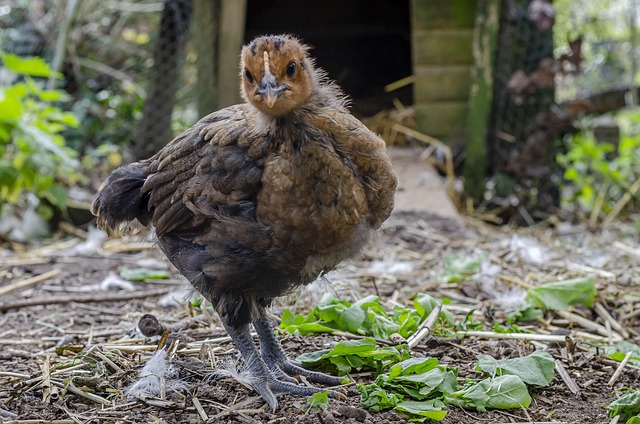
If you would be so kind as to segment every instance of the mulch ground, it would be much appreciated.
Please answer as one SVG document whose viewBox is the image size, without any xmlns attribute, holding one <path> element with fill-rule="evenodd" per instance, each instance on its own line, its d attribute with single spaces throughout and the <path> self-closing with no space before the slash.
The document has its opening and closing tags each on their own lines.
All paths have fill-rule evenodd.
<svg viewBox="0 0 640 424">
<path fill-rule="evenodd" d="M 282 396 L 278 411 L 272 413 L 255 393 L 235 380 L 212 376 L 212 370 L 237 361 L 237 354 L 214 313 L 190 305 L 184 284 L 145 235 L 103 241 L 97 233 L 66 227 L 54 239 L 38 247 L 13 245 L 0 248 L 0 423 L 52 422 L 57 423 L 342 423 L 346 422 L 385 423 L 405 422 L 407 418 L 394 412 L 370 413 L 360 408 L 356 385 L 374 380 L 371 374 L 351 375 L 351 383 L 340 388 L 347 400 L 330 400 L 327 412 L 312 411 L 304 398 Z M 378 294 L 385 306 L 408 305 L 418 292 L 449 299 L 445 307 L 459 319 L 471 312 L 474 320 L 482 322 L 488 332 L 520 303 L 528 286 L 576 277 L 593 276 L 598 287 L 598 308 L 579 308 L 566 315 L 549 314 L 526 328 L 536 334 L 566 334 L 568 343 L 510 340 L 507 335 L 426 340 L 411 351 L 414 356 L 436 356 L 443 364 L 459 368 L 459 379 L 480 377 L 474 368 L 477 353 L 502 358 L 525 356 L 536 349 L 546 349 L 566 373 L 563 379 L 558 371 L 550 387 L 532 390 L 533 402 L 528 409 L 481 412 L 450 408 L 444 423 L 538 422 L 555 423 L 609 423 L 605 407 L 627 387 L 638 387 L 640 368 L 630 362 L 611 380 L 619 364 L 603 355 L 605 347 L 622 339 L 640 344 L 640 238 L 636 229 L 621 225 L 606 230 L 590 231 L 581 225 L 561 224 L 515 231 L 486 226 L 466 218 L 458 222 L 423 213 L 400 213 L 389 219 L 376 243 L 360 259 L 345 264 L 327 277 L 331 285 L 321 282 L 286 297 L 272 309 L 277 317 L 285 307 L 299 313 L 307 312 L 328 290 L 342 299 L 355 300 L 369 294 Z M 154 352 L 159 341 L 141 336 L 136 324 L 144 314 L 152 314 L 170 331 L 171 364 L 185 388 L 157 398 L 131 399 L 122 392 L 137 379 L 139 370 Z M 331 335 L 280 335 L 288 356 L 329 347 L 343 338 Z M 454 257 L 483 257 L 482 271 L 455 283 L 443 283 L 448 260 Z M 119 267 L 169 270 L 173 278 L 130 283 L 117 278 Z"/>
</svg>

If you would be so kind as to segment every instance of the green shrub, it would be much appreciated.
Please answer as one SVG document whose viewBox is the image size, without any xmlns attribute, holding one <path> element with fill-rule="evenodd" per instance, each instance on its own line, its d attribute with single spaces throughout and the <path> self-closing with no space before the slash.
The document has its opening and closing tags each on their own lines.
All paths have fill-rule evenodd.
<svg viewBox="0 0 640 424">
<path fill-rule="evenodd" d="M 68 97 L 64 91 L 43 89 L 43 78 L 57 77 L 45 61 L 40 58 L 23 58 L 7 53 L 0 53 L 2 64 L 0 79 L 0 203 L 3 215 L 23 203 L 27 193 L 33 193 L 39 201 L 38 212 L 43 218 L 48 219 L 52 212 L 50 204 L 64 211 L 67 204 L 67 194 L 65 186 L 72 184 L 83 178 L 77 171 L 79 164 L 74 151 L 66 147 L 61 132 L 68 128 L 78 126 L 78 121 L 72 113 L 62 111 L 57 105 Z"/>
<path fill-rule="evenodd" d="M 590 130 L 585 129 L 570 137 L 567 144 L 568 148 L 566 153 L 558 155 L 557 160 L 565 169 L 565 193 L 564 202 L 575 206 L 578 210 L 586 213 L 601 212 L 608 213 L 612 211 L 616 204 L 640 176 L 640 134 L 637 129 L 640 124 L 640 110 L 625 110 L 615 115 L 617 122 L 621 128 L 621 137 L 618 149 L 610 143 L 597 141 Z M 627 205 L 627 210 L 632 209 L 640 198 L 639 193 L 635 193 L 631 200 Z"/>
</svg>

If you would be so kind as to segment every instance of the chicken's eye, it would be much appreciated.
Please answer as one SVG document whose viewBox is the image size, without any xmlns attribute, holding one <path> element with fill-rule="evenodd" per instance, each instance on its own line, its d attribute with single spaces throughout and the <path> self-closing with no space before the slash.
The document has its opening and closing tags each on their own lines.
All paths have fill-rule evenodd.
<svg viewBox="0 0 640 424">
<path fill-rule="evenodd" d="M 244 72 L 247 80 L 250 84 L 252 84 L 254 83 L 254 79 L 252 75 L 248 69 L 246 68 L 245 68 Z"/>
<path fill-rule="evenodd" d="M 296 72 L 296 63 L 297 62 L 293 61 L 288 64 L 286 69 L 286 73 L 288 77 L 292 77 L 295 76 Z"/>
</svg>

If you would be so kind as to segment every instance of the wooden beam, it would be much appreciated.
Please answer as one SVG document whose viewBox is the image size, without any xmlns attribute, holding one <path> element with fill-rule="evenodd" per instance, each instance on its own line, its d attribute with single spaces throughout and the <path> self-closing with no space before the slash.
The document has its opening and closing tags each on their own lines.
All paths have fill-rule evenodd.
<svg viewBox="0 0 640 424">
<path fill-rule="evenodd" d="M 469 102 L 469 108 L 467 124 L 468 132 L 465 163 L 463 172 L 465 184 L 465 194 L 476 200 L 480 200 L 484 194 L 487 165 L 487 134 L 493 91 L 493 68 L 499 28 L 500 0 L 478 0 L 473 42 L 473 52 L 474 64 L 472 68 L 472 81 Z"/>
<path fill-rule="evenodd" d="M 195 27 L 194 35 L 197 54 L 197 108 L 199 117 L 204 116 L 218 109 L 218 64 L 217 55 L 218 51 L 217 44 L 220 12 L 219 1 L 205 0 L 195 0 L 194 4 L 193 23 Z"/>
<path fill-rule="evenodd" d="M 240 50 L 244 41 L 244 32 L 245 28 L 247 0 L 221 0 L 221 5 L 219 25 L 218 62 L 218 86 L 219 98 L 218 107 L 223 108 L 240 102 L 239 87 L 239 72 Z"/>
</svg>

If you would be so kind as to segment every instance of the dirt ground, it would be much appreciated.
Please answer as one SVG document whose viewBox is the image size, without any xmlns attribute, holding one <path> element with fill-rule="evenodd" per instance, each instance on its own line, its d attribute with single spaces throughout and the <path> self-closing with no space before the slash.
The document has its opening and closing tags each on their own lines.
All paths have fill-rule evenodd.
<svg viewBox="0 0 640 424">
<path fill-rule="evenodd" d="M 1 252 L 0 264 L 0 421 L 7 423 L 53 422 L 58 423 L 341 423 L 346 422 L 385 423 L 406 422 L 407 418 L 391 411 L 372 414 L 360 408 L 356 384 L 373 381 L 372 374 L 352 374 L 350 383 L 340 388 L 347 400 L 331 400 L 325 413 L 310 411 L 305 398 L 281 396 L 279 409 L 273 414 L 255 393 L 234 380 L 210 377 L 213 368 L 238 359 L 215 314 L 197 312 L 188 302 L 174 302 L 185 298 L 184 285 L 144 235 L 105 241 L 91 233 L 69 228 L 40 248 L 14 246 Z M 327 276 L 333 285 L 320 284 L 289 296 L 272 310 L 277 317 L 285 306 L 297 312 L 308 311 L 326 290 L 351 301 L 376 292 L 387 306 L 410 303 L 410 297 L 420 292 L 451 300 L 446 307 L 459 318 L 474 309 L 474 319 L 485 323 L 488 330 L 514 308 L 523 291 L 516 281 L 534 284 L 588 274 L 595 277 L 599 290 L 599 300 L 626 330 L 629 340 L 638 343 L 638 311 L 640 262 L 638 232 L 625 226 L 597 233 L 569 224 L 518 231 L 488 227 L 469 219 L 449 219 L 426 213 L 399 212 L 386 223 L 379 239 L 359 260 L 350 262 Z M 477 338 L 426 341 L 411 352 L 415 356 L 434 356 L 447 366 L 458 367 L 460 379 L 479 376 L 473 368 L 476 354 L 483 353 L 499 358 L 524 356 L 536 349 L 546 349 L 561 363 L 576 386 L 573 392 L 557 372 L 550 387 L 533 391 L 533 402 L 529 409 L 481 412 L 450 408 L 444 423 L 508 422 L 601 423 L 609 421 L 605 408 L 618 394 L 617 387 L 638 387 L 640 369 L 628 364 L 612 386 L 607 385 L 618 364 L 600 355 L 602 343 L 586 340 L 575 331 L 594 332 L 558 316 L 548 315 L 545 320 L 529 327 L 532 332 L 570 334 L 575 342 L 572 346 L 508 340 L 492 340 Z M 138 320 L 145 314 L 152 314 L 173 330 L 175 353 L 171 362 L 185 387 L 160 399 L 128 399 L 122 391 L 136 379 L 139 370 L 158 344 L 135 331 Z M 453 254 L 469 255 L 484 254 L 490 267 L 464 282 L 445 284 L 441 281 L 446 258 Z M 344 337 L 280 335 L 288 356 L 325 348 Z M 113 278 L 120 266 L 171 270 L 173 278 L 129 283 Z M 577 312 L 595 323 L 604 323 L 593 311 L 585 309 Z"/>
</svg>

